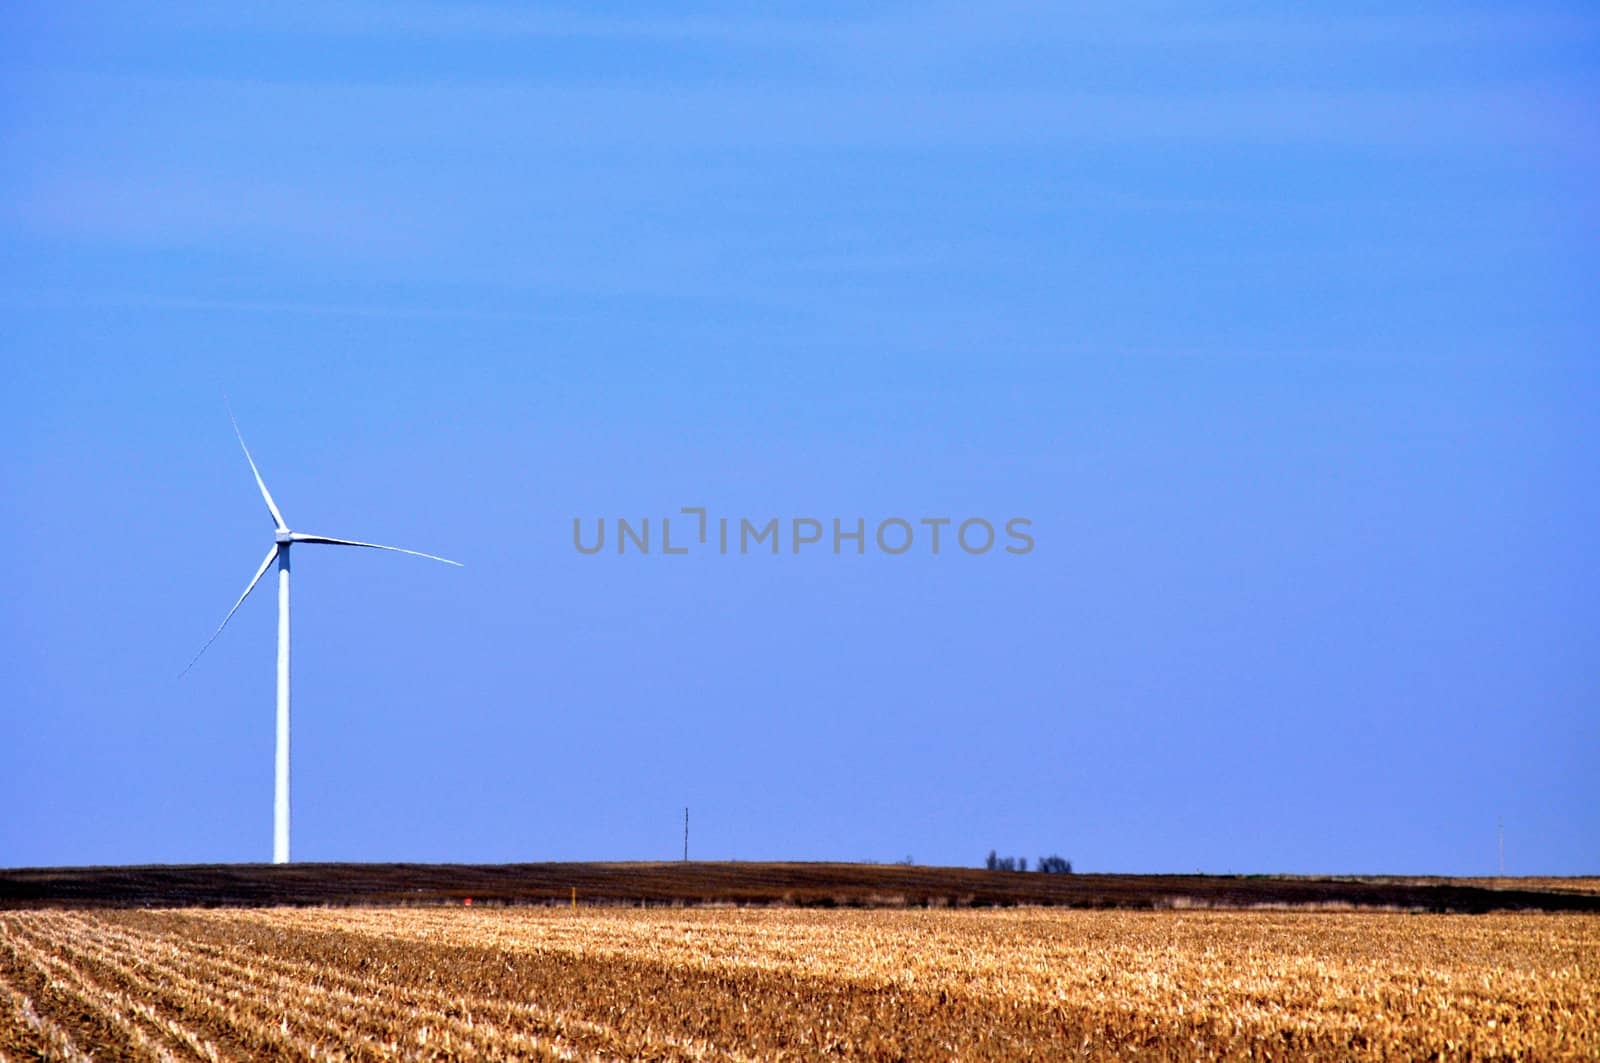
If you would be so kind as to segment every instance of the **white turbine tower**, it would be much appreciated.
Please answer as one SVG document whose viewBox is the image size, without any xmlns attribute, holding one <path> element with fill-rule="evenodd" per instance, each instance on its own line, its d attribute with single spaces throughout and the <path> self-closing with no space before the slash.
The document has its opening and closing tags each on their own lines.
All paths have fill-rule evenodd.
<svg viewBox="0 0 1600 1063">
<path fill-rule="evenodd" d="M 290 782 L 289 758 L 290 738 L 290 614 L 289 610 L 290 548 L 295 542 L 358 547 L 397 552 L 439 561 L 459 567 L 461 563 L 434 555 L 397 547 L 295 532 L 289 529 L 250 454 L 230 410 L 230 419 L 275 526 L 275 542 L 259 569 L 219 626 L 185 669 L 185 674 L 218 636 L 276 559 L 278 566 L 278 609 L 277 692 L 273 863 L 280 864 L 289 862 Z"/>
</svg>

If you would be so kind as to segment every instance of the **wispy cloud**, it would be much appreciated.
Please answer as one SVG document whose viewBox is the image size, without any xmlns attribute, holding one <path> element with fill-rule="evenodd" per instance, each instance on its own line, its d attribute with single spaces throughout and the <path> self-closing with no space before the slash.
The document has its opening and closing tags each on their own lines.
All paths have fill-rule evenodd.
<svg viewBox="0 0 1600 1063">
<path fill-rule="evenodd" d="M 1562 14 L 1479 14 L 1432 18 L 1300 14 L 1214 17 L 1119 8 L 1053 17 L 1023 8 L 917 7 L 834 19 L 728 13 L 636 17 L 572 10 L 343 2 L 285 12 L 193 5 L 139 13 L 168 35 L 135 56 L 160 53 L 166 65 L 121 60 L 114 17 L 96 64 L 73 64 L 71 47 L 24 75 L 2 132 L 8 147 L 0 167 L 0 223 L 21 236 L 72 245 L 204 250 L 207 262 L 320 268 L 406 282 L 422 277 L 544 291 L 682 294 L 754 289 L 763 280 L 964 268 L 1011 260 L 1045 211 L 1185 217 L 1345 204 L 1358 196 L 1349 181 L 1399 174 L 1396 196 L 1416 195 L 1403 171 L 1443 165 L 1470 174 L 1520 161 L 1563 176 L 1593 168 L 1600 128 L 1580 66 L 1551 62 L 1537 76 L 1482 75 L 1453 58 L 1420 77 L 1340 76 L 1295 79 L 1296 63 L 1321 47 L 1361 53 L 1375 40 L 1400 53 L 1425 40 L 1485 43 L 1503 29 L 1517 41 L 1588 32 L 1597 20 Z M 459 78 L 502 37 L 626 38 L 614 55 L 660 56 L 668 39 L 776 44 L 809 58 L 776 78 L 758 61 L 709 80 L 670 64 L 634 81 L 521 63 L 527 47 L 502 71 Z M 1183 71 L 1185 59 L 1242 48 L 1274 60 L 1244 80 Z M 200 73 L 208 36 L 255 34 L 272 47 Z M 1281 157 L 1289 186 L 1230 187 L 1217 163 L 1230 159 L 1248 174 Z M 414 41 L 392 47 L 397 36 L 424 42 L 427 72 L 411 72 Z M 304 47 L 316 35 L 342 35 L 340 49 Z M 1594 202 L 1580 194 L 1561 207 L 1571 219 Z M 1014 74 L 1007 61 L 1025 53 L 1032 69 Z M 433 42 L 455 39 L 457 50 L 438 57 Z M 338 61 L 307 71 L 305 56 Z M 1123 182 L 1131 158 L 1143 175 Z"/>
<path fill-rule="evenodd" d="M 730 92 L 691 86 L 664 87 L 304 85 L 231 80 L 203 81 L 80 77 L 63 93 L 81 101 L 75 128 L 40 116 L 15 137 L 0 219 L 17 231 L 47 238 L 167 248 L 210 247 L 229 253 L 372 266 L 378 270 L 585 287 L 673 286 L 690 277 L 722 278 L 729 255 L 751 264 L 776 255 L 760 242 L 787 210 L 820 208 L 781 177 L 782 160 L 830 158 L 864 173 L 909 156 L 959 165 L 999 150 L 1091 159 L 1107 150 L 1153 152 L 1193 159 L 1196 152 L 1330 150 L 1406 161 L 1532 153 L 1572 167 L 1595 153 L 1597 120 L 1581 94 L 1529 89 L 1247 92 L 1184 94 L 807 87 Z M 1000 202 L 984 183 L 874 191 L 874 178 L 832 188 L 829 211 L 867 213 L 878 228 L 886 211 L 946 210 L 953 195 L 969 207 L 1015 217 L 1048 205 L 1192 213 L 1228 210 L 1227 195 L 1151 184 L 1123 187 L 1098 164 L 1070 185 L 1017 177 Z M 1292 197 L 1348 195 L 1348 189 L 1302 178 Z M 840 250 L 791 236 L 801 251 L 825 260 Z M 851 246 L 845 252 L 881 262 L 882 250 Z M 1252 211 L 1261 209 L 1263 189 L 1251 190 Z"/>
<path fill-rule="evenodd" d="M 750 11 L 712 15 L 682 8 L 649 16 L 614 14 L 572 6 L 400 3 L 366 3 L 359 0 L 334 0 L 297 8 L 224 8 L 208 4 L 167 4 L 144 16 L 169 26 L 207 32 L 230 31 L 254 32 L 291 30 L 300 33 L 376 37 L 572 38 L 751 40 L 821 41 L 840 30 L 838 17 L 781 16 Z"/>
<path fill-rule="evenodd" d="M 14 289 L 0 294 L 0 303 L 15 308 L 54 310 L 119 309 L 191 312 L 220 312 L 259 315 L 290 315 L 407 320 L 452 320 L 497 322 L 564 320 L 572 315 L 525 310 L 493 309 L 432 304 L 368 303 L 347 303 L 292 299 L 240 299 L 170 296 L 91 289 Z"/>
<path fill-rule="evenodd" d="M 284 30 L 352 36 L 377 36 L 671 39 L 847 44 L 862 37 L 893 38 L 910 47 L 933 45 L 952 51 L 1006 41 L 1091 40 L 1102 43 L 1206 44 L 1274 41 L 1283 44 L 1347 45 L 1351 44 L 1568 41 L 1600 35 L 1600 15 L 1561 8 L 1452 10 L 1444 13 L 1286 9 L 1242 14 L 1218 7 L 1160 4 L 1082 5 L 1055 13 L 1017 0 L 984 5 L 935 4 L 825 12 L 804 6 L 720 9 L 712 13 L 686 5 L 646 15 L 621 14 L 571 5 L 332 1 L 300 8 L 225 8 L 207 4 L 166 4 L 155 10 L 129 8 L 129 16 L 200 30 Z"/>
<path fill-rule="evenodd" d="M 416 245 L 405 229 L 395 226 L 380 207 L 353 187 L 342 192 L 324 182 L 268 181 L 235 168 L 206 172 L 180 166 L 154 167 L 148 159 L 126 158 L 92 169 L 77 163 L 34 170 L 31 180 L 18 184 L 3 212 L 27 229 L 72 238 L 173 246 L 237 239 L 267 245 L 310 247 L 329 255 L 391 254 Z"/>
<path fill-rule="evenodd" d="M 68 76 L 60 93 L 94 101 L 91 120 L 103 128 L 124 125 L 151 131 L 178 122 L 212 137 L 201 148 L 254 136 L 269 145 L 308 147 L 340 131 L 324 148 L 332 155 L 382 146 L 411 146 L 442 153 L 470 144 L 478 151 L 585 149 L 968 148 L 1184 140 L 1248 143 L 1345 144 L 1426 148 L 1573 145 L 1594 126 L 1588 93 L 1579 85 L 1490 84 L 1447 89 L 1306 87 L 1279 90 L 1145 91 L 812 85 L 746 87 L 734 92 L 719 86 L 538 85 L 509 82 L 461 84 L 329 84 L 255 79 Z M 48 119 L 31 122 L 33 133 L 48 134 Z"/>
</svg>

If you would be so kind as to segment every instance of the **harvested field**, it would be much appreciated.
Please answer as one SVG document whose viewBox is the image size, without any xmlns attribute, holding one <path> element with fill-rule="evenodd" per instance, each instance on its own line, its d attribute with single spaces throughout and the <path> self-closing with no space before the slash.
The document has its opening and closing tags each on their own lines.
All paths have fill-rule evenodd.
<svg viewBox="0 0 1600 1063">
<path fill-rule="evenodd" d="M 0 1052 L 11 1058 L 241 1058 L 294 1057 L 447 1059 L 468 1057 L 708 1059 L 825 1058 L 1474 1058 L 1580 1059 L 1600 1056 L 1600 916 L 1577 914 L 1420 915 L 1370 912 L 1300 912 L 989 910 L 433 908 L 0 912 Z"/>
</svg>

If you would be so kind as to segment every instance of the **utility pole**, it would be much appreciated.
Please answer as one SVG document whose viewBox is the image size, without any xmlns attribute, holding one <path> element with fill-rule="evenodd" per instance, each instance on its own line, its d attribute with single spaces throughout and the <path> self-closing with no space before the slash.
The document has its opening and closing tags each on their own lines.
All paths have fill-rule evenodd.
<svg viewBox="0 0 1600 1063">
<path fill-rule="evenodd" d="M 1504 838 L 1503 817 L 1497 821 L 1498 863 L 1499 877 L 1505 877 L 1504 849 Z"/>
<path fill-rule="evenodd" d="M 689 808 L 686 806 L 684 810 L 684 832 L 683 855 L 683 861 L 688 862 L 689 817 Z"/>
</svg>

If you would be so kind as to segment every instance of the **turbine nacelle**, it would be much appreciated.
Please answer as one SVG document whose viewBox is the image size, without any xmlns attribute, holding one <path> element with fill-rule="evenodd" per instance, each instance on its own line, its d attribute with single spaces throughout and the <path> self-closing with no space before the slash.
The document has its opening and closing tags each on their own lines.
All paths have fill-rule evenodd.
<svg viewBox="0 0 1600 1063">
<path fill-rule="evenodd" d="M 284 520 L 245 444 L 235 420 L 234 429 L 275 526 L 274 543 L 252 579 L 217 628 L 184 670 L 189 671 L 218 636 L 281 553 L 287 562 L 287 548 L 295 543 L 308 543 L 365 548 L 406 554 L 433 560 L 460 567 L 462 563 L 435 555 L 398 547 L 291 531 Z"/>
</svg>

